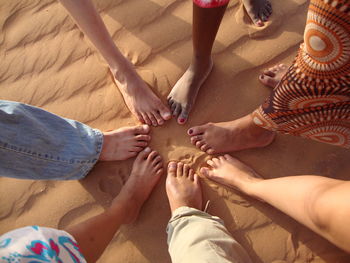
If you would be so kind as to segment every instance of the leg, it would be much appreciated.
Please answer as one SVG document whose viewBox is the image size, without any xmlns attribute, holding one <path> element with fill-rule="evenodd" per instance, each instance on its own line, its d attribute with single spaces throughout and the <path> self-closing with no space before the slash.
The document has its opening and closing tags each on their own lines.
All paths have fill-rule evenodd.
<svg viewBox="0 0 350 263">
<path fill-rule="evenodd" d="M 204 125 L 192 127 L 188 130 L 188 134 L 191 138 L 191 143 L 201 150 L 209 154 L 228 152 L 237 151 L 251 148 L 264 147 L 270 144 L 275 139 L 275 133 L 254 124 L 252 115 L 250 114 L 239 119 L 233 121 L 218 123 L 209 123 Z"/>
<path fill-rule="evenodd" d="M 132 127 L 127 127 L 104 133 L 79 122 L 61 117 L 36 107 L 11 101 L 0 101 L 0 126 L 1 130 L 0 151 L 1 164 L 0 169 L 1 176 L 13 177 L 21 179 L 68 180 L 84 178 L 98 160 L 124 160 L 136 156 L 143 148 L 147 146 L 150 139 L 148 126 L 144 125 Z"/>
<path fill-rule="evenodd" d="M 272 86 L 279 82 L 264 104 L 251 114 L 231 122 L 206 125 L 191 128 L 188 132 L 193 143 L 202 150 L 212 153 L 233 151 L 256 147 L 261 147 L 271 143 L 275 131 L 307 138 L 326 143 L 343 147 L 350 148 L 350 80 L 347 76 L 350 71 L 350 56 L 346 50 L 350 49 L 350 23 L 346 5 L 340 4 L 334 7 L 328 2 L 311 1 L 308 16 L 308 20 L 304 35 L 305 44 L 301 46 L 295 61 L 285 74 L 278 70 L 279 76 L 284 75 L 280 81 L 276 79 L 268 82 Z M 339 21 L 333 17 L 340 17 Z M 322 22 L 319 26 L 318 21 Z M 266 75 L 262 78 L 267 79 Z M 231 135 L 232 139 L 228 140 Z"/>
<path fill-rule="evenodd" d="M 162 160 L 158 153 L 147 148 L 139 154 L 134 162 L 130 177 L 119 194 L 113 201 L 111 207 L 104 212 L 79 224 L 69 227 L 64 231 L 48 228 L 43 228 L 35 226 L 18 229 L 10 232 L 0 237 L 0 258 L 13 262 L 21 258 L 35 258 L 47 262 L 63 262 L 67 263 L 74 262 L 96 262 L 103 252 L 121 225 L 131 223 L 136 219 L 143 204 L 148 198 L 151 192 L 159 180 L 163 172 L 163 165 Z"/>
<path fill-rule="evenodd" d="M 264 180 L 254 171 L 249 167 L 229 155 L 225 155 L 208 161 L 210 168 L 202 168 L 201 173 L 208 178 L 231 187 L 233 187 L 247 194 L 266 202 L 280 210 L 311 229 L 331 242 L 350 253 L 350 228 L 348 221 L 350 214 L 348 203 L 350 196 L 350 182 L 318 176 L 295 176 Z"/>
<path fill-rule="evenodd" d="M 159 154 L 147 147 L 144 151 L 140 152 L 135 161 L 129 178 L 119 194 L 113 201 L 112 205 L 108 210 L 101 214 L 71 227 L 65 230 L 75 238 L 81 249 L 82 254 L 84 255 L 88 262 L 95 262 L 101 255 L 119 228 L 123 224 L 128 224 L 132 222 L 136 219 L 143 204 L 148 198 L 151 192 L 159 180 L 163 172 L 163 165 L 162 160 Z"/>
<path fill-rule="evenodd" d="M 182 77 L 178 81 L 173 88 L 168 97 L 168 100 L 173 116 L 177 118 L 179 124 L 184 124 L 187 120 L 189 114 L 197 96 L 199 90 L 211 71 L 213 64 L 211 56 L 212 47 L 222 19 L 227 6 L 228 1 L 226 0 L 223 5 L 211 8 L 203 8 L 194 3 L 193 6 L 193 56 L 192 61 L 189 67 Z"/>
<path fill-rule="evenodd" d="M 166 106 L 160 101 L 139 76 L 135 70 L 134 66 L 123 56 L 115 45 L 104 24 L 101 18 L 90 0 L 60 0 L 63 5 L 68 11 L 83 31 L 95 46 L 107 62 L 114 77 L 114 79 L 130 111 L 143 123 L 156 126 L 162 124 L 172 116 Z"/>
<path fill-rule="evenodd" d="M 181 262 L 231 262 L 244 262 L 248 263 L 251 262 L 248 256 L 242 247 L 234 240 L 225 227 L 222 220 L 217 217 L 213 216 L 201 211 L 202 205 L 202 194 L 198 176 L 194 172 L 187 164 L 171 162 L 168 168 L 168 174 L 166 184 L 166 189 L 172 213 L 172 217 L 169 222 L 167 229 L 168 236 L 169 252 L 174 263 Z"/>
</svg>

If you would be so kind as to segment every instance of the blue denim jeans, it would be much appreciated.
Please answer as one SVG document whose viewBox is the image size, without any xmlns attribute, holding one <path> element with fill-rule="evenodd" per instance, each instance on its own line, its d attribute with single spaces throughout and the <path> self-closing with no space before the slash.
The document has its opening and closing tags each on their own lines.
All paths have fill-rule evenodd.
<svg viewBox="0 0 350 263">
<path fill-rule="evenodd" d="M 63 118 L 36 107 L 16 102 L 0 100 L 0 176 L 10 177 L 23 179 L 64 180 L 82 179 L 87 175 L 97 161 L 101 152 L 103 141 L 103 134 L 98 130 L 73 120 Z"/>
</svg>

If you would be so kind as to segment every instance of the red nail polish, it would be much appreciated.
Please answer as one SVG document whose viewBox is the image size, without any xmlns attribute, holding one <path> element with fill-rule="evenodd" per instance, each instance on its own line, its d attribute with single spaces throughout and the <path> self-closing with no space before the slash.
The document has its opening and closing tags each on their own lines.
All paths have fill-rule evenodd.
<svg viewBox="0 0 350 263">
<path fill-rule="evenodd" d="M 191 128 L 189 131 L 189 134 L 192 134 L 193 132 L 193 130 Z"/>
<path fill-rule="evenodd" d="M 179 120 L 181 123 L 185 122 L 185 119 L 181 119 L 183 118 L 179 119 Z"/>
</svg>

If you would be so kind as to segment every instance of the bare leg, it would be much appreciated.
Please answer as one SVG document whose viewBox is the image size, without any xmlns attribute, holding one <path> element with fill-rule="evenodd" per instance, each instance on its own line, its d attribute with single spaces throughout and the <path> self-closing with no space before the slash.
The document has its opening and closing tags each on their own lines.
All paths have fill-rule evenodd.
<svg viewBox="0 0 350 263">
<path fill-rule="evenodd" d="M 171 119 L 171 115 L 169 110 L 149 88 L 139 76 L 135 70 L 134 66 L 123 56 L 115 45 L 100 16 L 90 0 L 60 0 L 63 5 L 75 20 L 82 30 L 88 37 L 98 50 L 107 62 L 114 77 L 116 83 L 123 96 L 125 102 L 132 113 L 143 123 L 155 126 L 163 124 L 165 120 Z"/>
<path fill-rule="evenodd" d="M 253 117 L 250 114 L 239 119 L 233 121 L 218 123 L 209 123 L 204 125 L 192 127 L 187 131 L 191 138 L 191 143 L 201 150 L 209 154 L 237 151 L 251 148 L 264 147 L 270 144 L 273 140 L 275 136 L 275 133 L 255 125 L 253 121 Z"/>
<path fill-rule="evenodd" d="M 266 86 L 273 88 L 275 88 L 281 80 L 283 76 L 287 73 L 288 69 L 288 67 L 284 64 L 278 64 L 280 65 L 276 65 L 273 67 L 263 71 L 263 75 L 262 73 L 259 77 L 260 82 L 264 84 Z"/>
<path fill-rule="evenodd" d="M 88 262 L 95 262 L 101 255 L 121 225 L 131 223 L 136 219 L 143 204 L 147 199 L 163 173 L 163 163 L 159 154 L 149 148 L 147 148 L 139 153 L 133 165 L 130 177 L 118 196 L 113 201 L 111 207 L 101 214 L 87 220 L 83 222 L 68 228 L 66 231 L 73 235 L 79 245 L 84 256 Z"/>
<path fill-rule="evenodd" d="M 271 14 L 272 14 L 272 8 L 271 3 L 267 0 L 242 0 L 242 1 L 247 12 L 251 20 L 252 20 L 255 25 L 260 27 L 264 25 L 264 22 L 266 22 Z"/>
<path fill-rule="evenodd" d="M 151 138 L 149 134 L 150 129 L 148 125 L 139 125 L 141 126 L 128 127 L 124 127 L 116 130 L 103 133 L 103 144 L 99 160 L 104 161 L 125 160 L 135 156 L 143 149 L 147 146 Z"/>
<path fill-rule="evenodd" d="M 308 175 L 278 178 L 265 180 L 257 177 L 257 173 L 243 163 L 228 155 L 225 155 L 208 161 L 210 168 L 202 168 L 201 173 L 208 178 L 218 182 L 235 188 L 245 193 L 268 203 L 300 222 L 339 247 L 350 253 L 350 226 L 348 223 L 350 212 L 348 201 L 350 197 L 350 182 L 318 176 L 312 176 Z"/>
<path fill-rule="evenodd" d="M 202 8 L 193 3 L 193 56 L 192 61 L 189 67 L 182 77 L 178 81 L 173 88 L 168 97 L 168 100 L 173 116 L 177 118 L 179 124 L 184 124 L 187 120 L 190 112 L 194 104 L 199 90 L 211 71 L 213 64 L 211 56 L 212 47 L 227 5 L 213 8 Z"/>
</svg>

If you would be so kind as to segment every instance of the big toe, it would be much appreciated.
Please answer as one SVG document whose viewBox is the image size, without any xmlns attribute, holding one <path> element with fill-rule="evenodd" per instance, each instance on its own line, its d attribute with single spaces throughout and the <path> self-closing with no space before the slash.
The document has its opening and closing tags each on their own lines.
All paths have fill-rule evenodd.
<svg viewBox="0 0 350 263">
<path fill-rule="evenodd" d="M 146 147 L 144 150 L 140 151 L 140 153 L 138 154 L 136 159 L 135 162 L 137 161 L 138 162 L 146 159 L 151 152 L 152 151 L 150 147 Z"/>
<path fill-rule="evenodd" d="M 212 170 L 206 167 L 203 167 L 200 169 L 200 173 L 206 177 L 209 178 L 211 178 L 212 174 Z"/>
<path fill-rule="evenodd" d="M 177 163 L 172 161 L 170 163 L 169 161 L 168 168 L 168 176 L 171 176 L 176 177 L 177 167 Z"/>
<path fill-rule="evenodd" d="M 177 120 L 179 124 L 185 124 L 187 122 L 188 116 L 188 111 L 184 109 L 182 109 L 181 113 L 178 118 Z"/>
<path fill-rule="evenodd" d="M 171 113 L 169 109 L 169 108 L 162 104 L 161 104 L 159 108 L 159 112 L 161 117 L 165 120 L 169 120 L 171 117 Z"/>
<path fill-rule="evenodd" d="M 150 130 L 150 129 L 149 125 L 145 124 L 145 125 L 136 126 L 135 129 L 135 133 L 138 134 L 148 134 Z"/>
<path fill-rule="evenodd" d="M 201 134 L 204 132 L 203 126 L 193 126 L 195 127 L 190 128 L 187 133 L 189 134 L 187 135 L 193 136 Z"/>
</svg>

